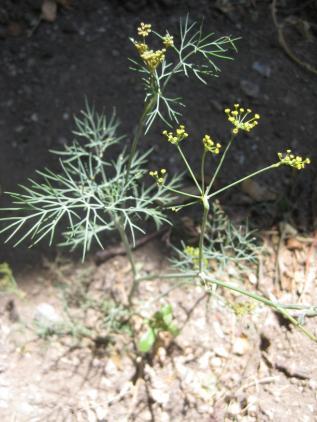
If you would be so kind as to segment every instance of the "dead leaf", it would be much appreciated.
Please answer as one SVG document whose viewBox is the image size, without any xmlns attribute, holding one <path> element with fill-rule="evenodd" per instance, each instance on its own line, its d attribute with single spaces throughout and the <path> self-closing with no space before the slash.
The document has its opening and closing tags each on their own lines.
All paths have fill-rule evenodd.
<svg viewBox="0 0 317 422">
<path fill-rule="evenodd" d="M 241 187 L 242 191 L 248 195 L 255 201 L 259 202 L 264 201 L 272 201 L 276 200 L 277 196 L 278 195 L 267 187 L 259 184 L 253 180 L 252 179 L 248 179 L 243 182 L 242 181 Z"/>
<path fill-rule="evenodd" d="M 302 250 L 304 246 L 302 245 L 304 244 L 297 239 L 295 238 L 289 238 L 286 243 L 287 248 L 290 250 Z"/>
<path fill-rule="evenodd" d="M 55 0 L 44 0 L 42 4 L 41 13 L 41 18 L 46 21 L 49 22 L 53 22 L 56 20 L 57 12 L 57 4 Z"/>
</svg>

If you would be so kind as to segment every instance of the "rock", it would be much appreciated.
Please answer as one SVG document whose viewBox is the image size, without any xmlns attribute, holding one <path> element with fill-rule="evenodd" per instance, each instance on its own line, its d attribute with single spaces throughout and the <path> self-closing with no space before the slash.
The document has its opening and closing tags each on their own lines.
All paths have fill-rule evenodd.
<svg viewBox="0 0 317 422">
<path fill-rule="evenodd" d="M 241 410 L 241 407 L 239 403 L 237 402 L 230 402 L 228 406 L 227 411 L 229 415 L 236 417 L 240 414 Z"/>
<path fill-rule="evenodd" d="M 236 338 L 233 345 L 233 349 L 232 350 L 234 354 L 241 356 L 248 352 L 250 349 L 250 345 L 246 337 L 242 336 L 237 338 Z"/>
<path fill-rule="evenodd" d="M 228 351 L 226 350 L 224 346 L 218 346 L 214 348 L 214 351 L 216 355 L 220 357 L 227 358 L 229 357 Z"/>
<path fill-rule="evenodd" d="M 53 326 L 53 325 L 61 322 L 61 318 L 53 306 L 47 303 L 40 303 L 36 308 L 34 314 L 33 320 L 38 323 L 48 326 Z"/>
<path fill-rule="evenodd" d="M 258 97 L 260 92 L 259 86 L 256 84 L 250 81 L 246 80 L 241 80 L 240 83 L 241 88 L 244 93 L 248 96 L 254 98 Z"/>
<path fill-rule="evenodd" d="M 39 120 L 38 114 L 36 113 L 32 113 L 31 117 L 30 115 L 30 120 L 33 122 L 38 122 Z"/>
<path fill-rule="evenodd" d="M 253 63 L 252 68 L 254 70 L 262 76 L 268 78 L 271 76 L 271 67 L 267 64 L 257 61 Z"/>
</svg>

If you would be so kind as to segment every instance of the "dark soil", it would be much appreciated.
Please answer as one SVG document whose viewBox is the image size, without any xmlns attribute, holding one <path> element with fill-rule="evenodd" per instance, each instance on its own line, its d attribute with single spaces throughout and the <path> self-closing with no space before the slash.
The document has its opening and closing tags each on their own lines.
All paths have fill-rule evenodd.
<svg viewBox="0 0 317 422">
<path fill-rule="evenodd" d="M 174 83 L 172 89 L 184 98 L 186 106 L 183 119 L 194 139 L 199 139 L 207 130 L 220 140 L 225 141 L 229 131 L 223 113 L 224 107 L 238 101 L 251 107 L 262 115 L 261 123 L 255 133 L 237 142 L 222 174 L 221 182 L 228 181 L 275 161 L 277 151 L 291 147 L 304 156 L 309 155 L 313 162 L 309 169 L 295 177 L 286 169 L 266 174 L 259 181 L 279 192 L 279 200 L 272 204 L 263 203 L 255 204 L 236 195 L 237 190 L 222 198 L 227 205 L 234 206 L 230 213 L 239 218 L 251 217 L 256 224 L 268 227 L 281 220 L 289 219 L 303 231 L 310 230 L 313 226 L 315 166 L 317 155 L 314 115 L 316 108 L 316 75 L 304 69 L 289 58 L 278 43 L 277 32 L 272 20 L 270 2 L 250 1 L 153 1 L 140 0 L 116 2 L 98 0 L 61 2 L 70 7 L 59 7 L 55 22 L 39 20 L 42 1 L 22 1 L 5 0 L 0 7 L 0 55 L 1 67 L 0 88 L 1 92 L 0 109 L 0 183 L 2 192 L 16 190 L 18 184 L 33 176 L 34 170 L 47 166 L 58 169 L 57 160 L 47 150 L 61 147 L 72 139 L 73 116 L 83 108 L 85 96 L 99 110 L 105 109 L 109 114 L 115 106 L 122 123 L 122 132 L 128 134 L 127 143 L 142 109 L 143 90 L 136 74 L 129 70 L 128 58 L 135 54 L 128 37 L 135 34 L 137 24 L 143 20 L 160 30 L 176 31 L 178 20 L 189 12 L 191 19 L 204 20 L 207 29 L 221 35 L 227 34 L 240 37 L 238 53 L 233 61 L 218 63 L 222 69 L 220 77 L 211 79 L 208 87 L 185 80 Z M 300 61 L 314 64 L 316 45 L 316 27 L 312 19 L 316 14 L 316 2 L 284 1 L 277 9 L 279 22 L 287 18 L 298 23 L 287 26 L 286 33 L 290 46 Z M 151 163 L 163 163 L 171 171 L 177 171 L 180 167 L 174 156 L 162 146 L 160 133 L 164 126 L 158 122 L 142 142 L 142 148 L 154 147 Z M 15 268 L 28 266 L 38 262 L 39 254 L 49 254 L 48 248 L 44 244 L 35 250 L 28 250 L 26 244 L 14 250 L 9 246 L 1 246 L 1 261 L 7 261 Z M 188 142 L 187 146 L 194 164 L 198 163 L 199 151 Z M 7 198 L 2 194 L 1 203 L 7 205 Z"/>
</svg>

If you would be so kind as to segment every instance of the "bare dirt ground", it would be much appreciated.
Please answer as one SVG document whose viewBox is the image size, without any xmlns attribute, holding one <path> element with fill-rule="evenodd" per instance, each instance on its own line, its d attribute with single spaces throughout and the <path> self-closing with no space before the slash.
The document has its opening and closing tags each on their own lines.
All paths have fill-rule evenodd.
<svg viewBox="0 0 317 422">
<path fill-rule="evenodd" d="M 70 262 L 46 263 L 46 271 L 21 277 L 19 285 L 24 297 L 18 299 L 9 295 L 1 298 L 1 339 L 0 412 L 4 421 L 191 421 L 199 419 L 203 421 L 314 421 L 317 410 L 317 374 L 315 362 L 316 346 L 313 342 L 265 307 L 257 306 L 246 312 L 241 312 L 241 304 L 249 303 L 228 292 L 216 291 L 214 295 L 208 295 L 203 287 L 191 285 L 177 288 L 160 298 L 172 285 L 159 279 L 141 284 L 137 307 L 144 316 L 149 315 L 167 301 L 173 305 L 176 324 L 182 329 L 180 334 L 174 339 L 163 333 L 153 353 L 145 355 L 139 354 L 128 331 L 121 330 L 111 335 L 102 328 L 108 312 L 99 313 L 92 300 L 108 303 L 112 300 L 124 303 L 124 289 L 129 283 L 129 265 L 125 257 L 116 257 L 96 268 L 93 263 L 75 266 Z M 252 288 L 256 283 L 260 291 L 278 296 L 283 301 L 289 301 L 305 288 L 300 302 L 308 303 L 314 295 L 313 283 L 307 285 L 306 256 L 312 244 L 301 243 L 302 248 L 293 250 L 283 246 L 279 259 L 288 268 L 296 267 L 297 277 L 290 291 L 290 285 L 282 292 L 272 284 L 274 269 L 267 263 L 272 261 L 273 234 L 266 239 L 262 270 L 248 268 L 243 277 L 245 286 Z M 137 252 L 138 262 L 145 274 L 168 271 L 169 264 L 160 252 L 162 246 L 160 242 L 155 242 Z M 57 330 L 49 332 L 35 323 L 34 314 L 40 303 L 50 304 L 63 322 L 75 324 L 68 333 Z M 236 269 L 232 265 L 224 279 L 235 281 Z M 139 320 L 135 318 L 134 325 L 139 338 L 144 330 Z M 283 278 L 285 286 L 294 278 L 283 270 Z M 315 321 L 306 321 L 306 326 L 316 332 Z M 310 266 L 309 274 L 316 278 L 316 267 Z M 7 305 L 13 299 L 14 307 Z M 150 303 L 157 296 L 156 303 Z"/>
<path fill-rule="evenodd" d="M 24 246 L 15 249 L 1 244 L 0 262 L 9 262 L 18 284 L 19 293 L 0 295 L 0 421 L 195 421 L 315 421 L 317 412 L 316 345 L 272 311 L 260 306 L 241 313 L 240 298 L 220 290 L 210 297 L 202 286 L 182 286 L 151 303 L 152 299 L 169 290 L 170 284 L 158 279 L 141 285 L 138 303 L 143 315 L 149 315 L 167 301 L 173 304 L 176 322 L 182 331 L 175 339 L 163 335 L 153 353 L 143 356 L 137 351 L 123 312 L 114 335 L 106 331 L 115 303 L 125 303 L 124 288 L 130 280 L 126 257 L 116 257 L 97 267 L 91 260 L 82 265 L 65 258 L 59 259 L 54 248 L 51 253 L 44 244 L 32 252 Z M 221 140 L 227 131 L 222 109 L 237 101 L 246 103 L 263 116 L 257 133 L 234 146 L 232 158 L 221 178 L 222 183 L 275 160 L 276 152 L 290 147 L 317 162 L 316 137 L 314 116 L 317 104 L 315 75 L 304 63 L 316 66 L 316 2 L 277 1 L 278 20 L 284 23 L 288 43 L 300 63 L 288 57 L 278 41 L 269 2 L 251 1 L 167 1 L 64 1 L 51 23 L 40 19 L 42 2 L 4 0 L 0 6 L 0 91 L 0 181 L 2 206 L 7 204 L 3 191 L 16 189 L 37 168 L 58 166 L 47 151 L 71 141 L 72 116 L 82 109 L 85 95 L 99 109 L 111 110 L 115 106 L 122 122 L 122 132 L 131 134 L 142 107 L 143 93 L 136 75 L 129 71 L 127 58 L 134 53 L 128 41 L 140 21 L 151 22 L 157 29 L 176 29 L 178 20 L 189 12 L 193 19 L 204 19 L 209 28 L 219 34 L 242 36 L 236 61 L 223 63 L 221 77 L 211 81 L 207 88 L 181 81 L 172 88 L 186 99 L 184 120 L 194 136 L 210 131 Z M 316 303 L 316 165 L 304 173 L 294 175 L 282 170 L 257 179 L 262 188 L 246 186 L 222 197 L 221 201 L 235 222 L 243 222 L 248 218 L 252 226 L 260 229 L 264 248 L 257 265 L 241 274 L 244 286 L 285 302 Z M 145 273 L 166 271 L 170 268 L 166 256 L 170 253 L 160 238 L 137 251 L 138 262 Z M 143 142 L 143 147 L 155 146 L 150 164 L 166 166 L 170 172 L 180 170 L 180 164 L 160 147 L 162 125 L 157 125 Z M 52 305 L 58 329 L 39 325 L 35 316 L 40 304 Z M 307 318 L 304 324 L 316 334 L 316 319 Z M 223 277 L 235 281 L 236 270 L 233 265 Z M 135 317 L 133 324 L 139 336 L 145 329 Z M 195 164 L 197 150 L 189 145 L 188 150 Z"/>
</svg>

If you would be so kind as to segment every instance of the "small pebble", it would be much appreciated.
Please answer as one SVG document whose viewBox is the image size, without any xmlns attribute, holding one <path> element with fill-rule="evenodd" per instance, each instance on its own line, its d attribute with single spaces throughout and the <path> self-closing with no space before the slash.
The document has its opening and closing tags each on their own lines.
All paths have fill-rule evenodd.
<svg viewBox="0 0 317 422">
<path fill-rule="evenodd" d="M 259 61 L 257 61 L 253 63 L 252 68 L 258 73 L 262 76 L 269 78 L 271 75 L 271 67 L 267 64 L 263 63 Z"/>
<path fill-rule="evenodd" d="M 252 98 L 255 98 L 259 96 L 260 90 L 258 85 L 250 81 L 246 80 L 241 80 L 240 85 L 243 92 L 248 96 Z"/>
</svg>

